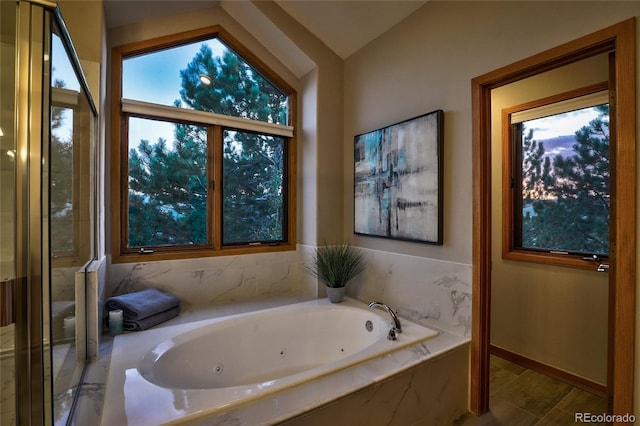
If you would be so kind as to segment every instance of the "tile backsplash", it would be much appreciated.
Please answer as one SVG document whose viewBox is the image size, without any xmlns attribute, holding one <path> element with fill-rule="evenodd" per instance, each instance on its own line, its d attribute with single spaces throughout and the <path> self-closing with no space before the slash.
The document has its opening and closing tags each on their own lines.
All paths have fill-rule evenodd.
<svg viewBox="0 0 640 426">
<path fill-rule="evenodd" d="M 184 307 L 191 307 L 249 301 L 272 296 L 297 294 L 312 297 L 325 295 L 324 288 L 317 288 L 316 280 L 304 270 L 303 266 L 311 257 L 314 247 L 300 244 L 296 251 L 156 262 L 121 264 L 112 264 L 109 268 L 106 297 L 153 287 L 159 288 L 177 295 Z M 366 249 L 367 269 L 348 284 L 347 295 L 368 303 L 374 300 L 382 301 L 398 311 L 400 315 L 433 325 L 462 336 L 470 337 L 471 305 L 471 265 Z"/>
<path fill-rule="evenodd" d="M 387 304 L 401 315 L 421 322 L 425 322 L 464 337 L 471 337 L 471 266 L 472 265 L 366 249 L 368 268 L 348 285 L 347 294 L 364 302 L 379 301 Z"/>
<path fill-rule="evenodd" d="M 315 297 L 316 291 L 314 280 L 300 266 L 306 250 L 302 246 L 295 251 L 242 255 L 142 263 L 110 264 L 107 291 L 107 295 L 116 295 L 140 290 L 145 288 L 154 287 L 173 293 L 180 298 L 183 307 L 189 307 L 239 302 L 280 295 L 299 294 L 307 294 L 311 297 Z"/>
</svg>

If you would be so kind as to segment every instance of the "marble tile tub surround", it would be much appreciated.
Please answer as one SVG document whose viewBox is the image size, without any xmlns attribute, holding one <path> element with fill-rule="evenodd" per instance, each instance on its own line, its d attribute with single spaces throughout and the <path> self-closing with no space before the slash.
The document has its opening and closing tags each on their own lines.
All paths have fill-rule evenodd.
<svg viewBox="0 0 640 426">
<path fill-rule="evenodd" d="M 468 377 L 468 356 L 469 344 L 462 338 L 446 332 L 433 339 L 388 355 L 289 389 L 227 412 L 216 417 L 193 422 L 192 426 L 226 426 L 285 425 L 310 426 L 331 424 L 337 426 L 366 425 L 447 425 L 467 411 Z"/>
<path fill-rule="evenodd" d="M 15 358 L 13 353 L 15 330 L 15 325 L 13 323 L 0 328 L 0 425 L 15 425 L 15 405 L 14 401 L 15 395 Z"/>
<path fill-rule="evenodd" d="M 268 305 L 293 303 L 324 295 L 324 290 L 304 271 L 303 264 L 311 259 L 314 246 L 300 245 L 296 251 L 263 255 L 238 256 L 233 258 L 197 259 L 183 261 L 109 265 L 106 296 L 137 290 L 153 285 L 176 293 L 181 299 L 185 308 L 180 316 L 160 326 L 165 326 L 208 318 L 207 312 L 222 315 L 237 313 L 237 303 L 248 304 L 248 310 L 261 309 L 264 302 L 269 301 Z M 373 300 L 381 300 L 398 310 L 400 315 L 452 333 L 444 333 L 436 340 L 444 345 L 428 350 L 433 356 L 470 339 L 471 265 L 450 262 L 366 249 L 368 268 L 349 285 L 348 292 L 350 296 L 367 303 Z M 99 361 L 89 365 L 88 382 L 84 384 L 76 420 L 91 420 L 88 424 L 97 424 L 103 409 L 102 402 L 106 376 L 111 354 L 111 337 L 104 336 Z M 260 270 L 272 271 L 263 276 L 256 276 Z M 207 305 L 217 306 L 214 312 L 208 309 Z M 259 415 L 260 409 L 255 407 L 254 415 Z M 275 295 L 278 290 L 282 296 Z"/>
<path fill-rule="evenodd" d="M 314 246 L 299 244 L 296 251 L 156 262 L 121 264 L 110 264 L 106 297 L 136 291 L 150 287 L 156 287 L 177 295 L 185 308 L 206 305 L 220 305 L 254 300 L 283 295 L 304 295 L 310 297 L 325 297 L 325 291 L 303 267 L 312 257 Z M 420 322 L 424 322 L 465 337 L 470 337 L 471 315 L 471 265 L 375 250 L 365 249 L 368 268 L 348 285 L 347 295 L 367 303 L 376 300 L 383 301 L 404 316 Z"/>
<path fill-rule="evenodd" d="M 216 425 L 226 425 L 230 424 L 247 426 L 277 424 L 301 415 L 308 416 L 312 411 L 340 401 L 345 410 L 360 411 L 360 407 L 372 404 L 379 407 L 378 412 L 384 412 L 385 418 L 391 416 L 389 424 L 416 424 L 404 421 L 417 415 L 424 416 L 418 424 L 448 424 L 467 410 L 468 352 L 469 339 L 439 329 L 440 334 L 430 339 L 354 366 L 272 394 L 219 414 L 213 418 L 204 418 L 189 424 Z M 75 424 L 130 425 L 154 425 L 158 423 L 124 417 L 120 412 L 125 406 L 118 403 L 102 405 L 103 398 L 108 391 L 103 383 L 109 370 L 105 363 L 107 356 L 101 356 L 100 361 L 91 366 L 88 372 L 87 395 L 82 394 L 75 417 Z M 278 297 L 267 301 L 229 305 L 224 313 L 215 307 L 188 310 L 179 316 L 158 326 L 163 328 L 205 318 L 249 311 L 296 302 L 288 297 Z M 174 401 L 177 409 L 186 410 L 191 406 L 181 397 Z M 348 422 L 351 416 L 344 417 L 340 413 L 341 424 L 353 424 Z M 181 419 L 165 419 L 172 424 L 179 424 Z M 103 345 L 109 345 L 112 339 L 108 337 L 103 340 Z M 119 395 L 122 390 L 110 389 Z M 425 403 L 430 410 L 424 411 Z"/>
<path fill-rule="evenodd" d="M 303 270 L 302 265 L 311 252 L 306 246 L 298 246 L 297 250 L 293 251 L 166 261 L 140 263 L 110 264 L 106 297 L 137 291 L 145 288 L 154 287 L 170 292 L 179 297 L 183 308 L 242 302 L 282 295 L 305 294 L 312 298 L 317 296 L 317 287 L 312 277 Z"/>
<path fill-rule="evenodd" d="M 91 263 L 87 269 L 86 294 L 86 299 L 88 303 L 86 315 L 87 315 L 87 358 L 91 361 L 96 360 L 99 356 L 99 348 L 102 329 L 102 318 L 103 306 L 105 301 L 106 281 L 106 272 L 107 268 L 106 257 L 102 258 Z"/>
<path fill-rule="evenodd" d="M 382 301 L 398 312 L 402 316 L 437 327 L 467 338 L 471 338 L 471 283 L 472 269 L 470 264 L 465 264 L 373 250 L 366 250 L 368 268 L 350 283 L 347 289 L 347 295 L 367 303 L 374 300 Z"/>
</svg>

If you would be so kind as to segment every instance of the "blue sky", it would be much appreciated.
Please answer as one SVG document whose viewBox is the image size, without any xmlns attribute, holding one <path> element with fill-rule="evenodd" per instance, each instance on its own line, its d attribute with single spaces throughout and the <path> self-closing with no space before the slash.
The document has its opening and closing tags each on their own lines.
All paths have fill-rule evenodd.
<svg viewBox="0 0 640 426">
<path fill-rule="evenodd" d="M 161 51 L 156 53 L 145 54 L 129 58 L 123 61 L 123 97 L 138 100 L 166 105 L 172 105 L 176 99 L 180 99 L 181 80 L 180 73 L 194 57 L 203 43 L 209 44 L 215 56 L 221 56 L 223 51 L 226 47 L 216 39 L 212 39 Z M 169 123 L 137 119 L 130 122 L 130 145 L 137 145 L 141 139 L 146 139 L 153 143 L 160 137 L 166 139 L 170 148 L 174 138 L 174 125 Z M 54 34 L 52 44 L 52 82 L 56 79 L 64 81 L 66 89 L 79 90 L 80 86 L 72 65 L 69 61 L 60 38 Z M 59 137 L 71 130 L 58 129 Z"/>
<path fill-rule="evenodd" d="M 598 116 L 598 112 L 593 107 L 556 115 L 527 121 L 526 124 L 527 129 L 534 129 L 534 139 L 539 140 L 549 139 L 561 136 L 574 135 L 575 131 L 588 124 L 592 120 Z"/>
<path fill-rule="evenodd" d="M 61 40 L 56 34 L 53 33 L 50 58 L 52 67 L 52 85 L 56 80 L 60 80 L 64 82 L 64 88 L 71 90 L 80 91 L 80 84 L 73 67 L 67 55 Z M 70 109 L 65 109 L 61 111 L 62 117 L 61 126 L 52 130 L 52 134 L 60 140 L 68 142 L 72 141 L 73 123 L 73 115 Z"/>
<path fill-rule="evenodd" d="M 166 105 L 172 105 L 175 99 L 180 99 L 180 71 L 185 68 L 198 51 L 201 43 L 184 46 L 149 54 L 128 58 L 123 61 L 123 85 L 122 89 L 123 97 Z"/>
<path fill-rule="evenodd" d="M 128 58 L 123 61 L 123 85 L 122 92 L 124 98 L 132 99 L 172 106 L 175 100 L 180 99 L 181 80 L 180 73 L 194 57 L 204 42 L 211 47 L 214 56 L 221 56 L 223 51 L 226 47 L 216 39 L 212 39 L 161 51 Z M 172 147 L 174 124 L 154 121 L 151 127 L 148 120 L 131 120 L 130 125 L 130 145 L 134 146 L 142 139 L 147 139 L 154 144 L 160 136 L 169 142 L 168 147 Z"/>
<path fill-rule="evenodd" d="M 78 91 L 80 90 L 80 85 L 72 65 L 68 58 L 61 40 L 55 33 L 52 38 L 51 54 L 52 68 L 52 81 L 58 79 L 64 81 L 65 84 L 65 88 Z"/>
</svg>

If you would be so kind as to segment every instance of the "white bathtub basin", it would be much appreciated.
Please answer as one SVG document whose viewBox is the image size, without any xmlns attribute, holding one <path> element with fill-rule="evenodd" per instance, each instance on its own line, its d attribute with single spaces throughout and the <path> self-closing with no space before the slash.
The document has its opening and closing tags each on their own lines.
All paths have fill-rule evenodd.
<svg viewBox="0 0 640 426">
<path fill-rule="evenodd" d="M 402 319 L 403 331 L 395 342 L 386 339 L 392 321 L 385 311 L 367 309 L 367 305 L 348 299 L 340 304 L 330 304 L 326 298 L 311 301 L 253 312 L 118 336 L 114 345 L 105 401 L 123 408 L 125 412 L 117 416 L 104 410 L 103 425 L 116 420 L 130 425 L 154 424 L 213 416 L 217 413 L 266 395 L 332 373 L 397 350 L 437 335 L 436 331 Z"/>
<path fill-rule="evenodd" d="M 138 369 L 143 377 L 150 382 L 166 388 L 198 389 L 231 387 L 255 384 L 276 380 L 326 365 L 347 360 L 378 343 L 380 350 L 397 346 L 385 339 L 389 329 L 389 320 L 372 311 L 356 308 L 348 304 L 319 306 L 315 304 L 300 304 L 241 316 L 211 324 L 202 325 L 181 335 L 170 338 L 160 343 L 146 354 Z M 421 336 L 409 325 L 409 338 Z"/>
</svg>

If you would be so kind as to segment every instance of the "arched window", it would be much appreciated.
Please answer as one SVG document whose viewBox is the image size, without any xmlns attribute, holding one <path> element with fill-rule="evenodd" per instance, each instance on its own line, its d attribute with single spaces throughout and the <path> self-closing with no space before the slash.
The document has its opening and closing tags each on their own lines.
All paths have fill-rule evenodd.
<svg viewBox="0 0 640 426">
<path fill-rule="evenodd" d="M 116 261 L 132 261 L 139 256 L 162 259 L 295 249 L 295 180 L 295 91 L 219 27 L 215 27 L 113 48 L 112 160 L 113 180 L 112 202 L 113 254 Z"/>
</svg>

